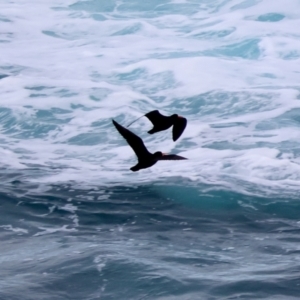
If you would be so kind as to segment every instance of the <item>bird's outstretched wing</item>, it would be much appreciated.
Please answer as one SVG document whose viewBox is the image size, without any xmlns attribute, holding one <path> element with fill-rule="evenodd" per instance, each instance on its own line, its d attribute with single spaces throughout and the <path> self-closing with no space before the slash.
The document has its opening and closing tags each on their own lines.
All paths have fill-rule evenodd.
<svg viewBox="0 0 300 300">
<path fill-rule="evenodd" d="M 162 157 L 159 158 L 159 160 L 187 160 L 187 158 L 177 155 L 173 154 L 163 154 Z"/>
<path fill-rule="evenodd" d="M 178 116 L 177 120 L 174 123 L 172 133 L 173 141 L 176 141 L 181 135 L 186 127 L 187 123 L 187 119 L 183 117 L 179 116 Z"/>
<path fill-rule="evenodd" d="M 144 115 L 152 122 L 152 124 L 155 126 L 157 124 L 164 122 L 167 117 L 161 114 L 160 113 L 158 110 L 153 110 L 155 111 L 152 111 Z"/>
<path fill-rule="evenodd" d="M 151 155 L 150 153 L 145 146 L 141 138 L 136 135 L 132 132 L 122 126 L 115 121 L 113 119 L 112 121 L 114 125 L 118 131 L 132 148 L 136 155 L 137 155 L 138 159 L 141 159 L 145 157 L 146 156 Z"/>
</svg>

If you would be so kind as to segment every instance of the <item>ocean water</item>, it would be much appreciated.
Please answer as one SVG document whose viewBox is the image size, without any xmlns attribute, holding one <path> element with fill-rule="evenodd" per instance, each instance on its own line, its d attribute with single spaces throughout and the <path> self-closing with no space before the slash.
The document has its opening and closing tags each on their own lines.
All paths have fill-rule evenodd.
<svg viewBox="0 0 300 300">
<path fill-rule="evenodd" d="M 300 293 L 300 56 L 300 2 L 293 0 L 151 0 L 145 2 L 134 0 L 5 0 L 0 3 L 0 237 L 0 299 L 8 300 L 23 299 L 140 299 L 179 300 L 256 299 L 300 299 Z M 187 157 L 187 161 L 159 162 L 153 167 L 133 173 L 129 169 L 137 162 L 134 153 L 110 122 L 114 119 L 124 126 L 155 108 L 165 115 L 177 113 L 188 118 L 187 128 L 177 142 L 172 142 L 170 130 L 151 135 L 146 134 L 153 125 L 143 117 L 129 128 L 141 137 L 150 151 L 172 152 Z"/>
</svg>

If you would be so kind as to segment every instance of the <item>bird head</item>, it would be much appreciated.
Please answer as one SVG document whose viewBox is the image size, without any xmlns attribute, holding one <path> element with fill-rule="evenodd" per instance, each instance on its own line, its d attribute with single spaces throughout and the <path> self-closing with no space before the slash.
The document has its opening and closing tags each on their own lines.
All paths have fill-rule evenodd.
<svg viewBox="0 0 300 300">
<path fill-rule="evenodd" d="M 163 153 L 159 151 L 154 153 L 154 157 L 158 159 L 162 157 L 163 155 Z"/>
<path fill-rule="evenodd" d="M 175 120 L 173 121 L 177 120 L 178 116 L 179 118 L 178 114 L 174 114 L 172 115 L 171 116 L 172 120 Z"/>
</svg>

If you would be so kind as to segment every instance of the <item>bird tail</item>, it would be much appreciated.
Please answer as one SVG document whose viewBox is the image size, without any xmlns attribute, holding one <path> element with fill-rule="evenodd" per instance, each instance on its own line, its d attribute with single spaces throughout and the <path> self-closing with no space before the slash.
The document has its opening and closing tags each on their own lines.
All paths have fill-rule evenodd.
<svg viewBox="0 0 300 300">
<path fill-rule="evenodd" d="M 138 164 L 134 166 L 129 169 L 134 172 L 135 172 L 141 169 L 139 168 Z"/>
<path fill-rule="evenodd" d="M 145 116 L 144 115 L 140 117 L 132 122 L 128 125 L 127 124 L 127 128 L 135 122 L 141 118 Z"/>
<path fill-rule="evenodd" d="M 153 128 L 147 132 L 150 134 L 154 134 L 156 132 L 154 128 Z"/>
</svg>

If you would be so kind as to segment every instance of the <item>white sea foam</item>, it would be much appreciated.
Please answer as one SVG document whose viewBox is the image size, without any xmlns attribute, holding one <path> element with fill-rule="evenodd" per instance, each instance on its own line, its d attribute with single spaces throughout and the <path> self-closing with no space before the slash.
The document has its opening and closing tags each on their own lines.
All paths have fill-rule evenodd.
<svg viewBox="0 0 300 300">
<path fill-rule="evenodd" d="M 20 234 L 28 234 L 28 230 L 26 229 L 15 227 L 14 227 L 11 225 L 1 225 L 0 228 L 2 228 L 6 230 L 14 232 Z"/>
<path fill-rule="evenodd" d="M 58 232 L 75 232 L 78 230 L 74 228 L 67 228 L 68 225 L 63 225 L 62 227 L 56 228 L 49 228 L 39 227 L 39 229 L 44 230 L 36 233 L 32 236 L 38 237 L 38 236 L 50 234 Z"/>
<path fill-rule="evenodd" d="M 27 169 L 27 181 L 46 183 L 66 181 L 87 182 L 95 184 L 142 182 L 181 176 L 200 182 L 226 186 L 232 188 L 254 185 L 264 190 L 272 188 L 283 192 L 297 189 L 300 176 L 299 145 L 299 83 L 300 7 L 298 1 L 243 1 L 239 0 L 217 1 L 212 5 L 208 2 L 196 4 L 189 1 L 172 1 L 174 10 L 163 11 L 163 5 L 137 10 L 126 2 L 111 1 L 104 7 L 99 7 L 92 1 L 45 1 L 24 0 L 14 3 L 0 3 L 1 45 L 0 70 L 0 120 L 1 164 L 10 170 Z M 162 150 L 181 154 L 190 160 L 176 163 L 160 162 L 150 169 L 134 173 L 128 169 L 137 162 L 133 152 L 111 124 L 112 117 L 124 125 L 153 109 L 158 109 L 165 114 L 179 113 L 187 117 L 188 125 L 182 137 L 174 144 L 171 140 L 171 132 L 164 132 L 149 136 L 146 132 L 152 127 L 145 117 L 130 127 L 142 137 L 150 151 Z M 36 177 L 30 172 L 33 165 L 45 171 Z"/>
</svg>

